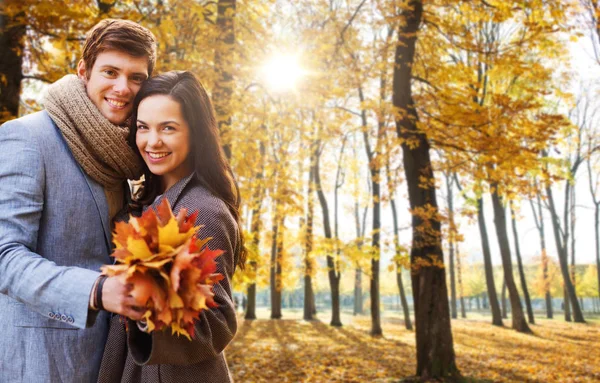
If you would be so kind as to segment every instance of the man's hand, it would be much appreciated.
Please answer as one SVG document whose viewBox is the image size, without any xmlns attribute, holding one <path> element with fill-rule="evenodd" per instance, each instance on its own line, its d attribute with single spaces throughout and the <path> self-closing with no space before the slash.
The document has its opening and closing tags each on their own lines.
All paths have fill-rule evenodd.
<svg viewBox="0 0 600 383">
<path fill-rule="evenodd" d="M 106 279 L 102 287 L 102 303 L 105 310 L 111 312 L 125 316 L 137 321 L 141 319 L 146 310 L 144 307 L 140 307 L 139 304 L 131 294 L 133 286 L 124 282 L 124 278 L 121 276 L 114 276 Z"/>
</svg>

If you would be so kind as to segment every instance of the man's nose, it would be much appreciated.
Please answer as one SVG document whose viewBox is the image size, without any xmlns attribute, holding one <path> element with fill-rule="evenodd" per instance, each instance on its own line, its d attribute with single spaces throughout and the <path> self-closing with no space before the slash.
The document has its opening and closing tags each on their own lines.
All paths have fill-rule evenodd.
<svg viewBox="0 0 600 383">
<path fill-rule="evenodd" d="M 116 82 L 113 87 L 115 91 L 121 95 L 129 95 L 130 91 L 128 79 L 124 76 L 119 76 L 116 80 Z"/>
</svg>

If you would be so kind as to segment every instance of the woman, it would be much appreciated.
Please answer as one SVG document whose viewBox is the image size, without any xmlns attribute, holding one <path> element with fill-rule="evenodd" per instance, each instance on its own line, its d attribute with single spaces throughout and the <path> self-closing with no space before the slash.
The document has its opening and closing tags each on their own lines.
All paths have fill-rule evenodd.
<svg viewBox="0 0 600 383">
<path fill-rule="evenodd" d="M 195 225 L 204 225 L 200 232 L 202 238 L 211 237 L 210 248 L 225 250 L 218 260 L 218 272 L 224 275 L 224 279 L 214 286 L 215 302 L 219 305 L 216 309 L 204 310 L 195 325 L 195 336 L 192 341 L 182 336 L 173 335 L 168 331 L 145 333 L 139 323 L 129 320 L 127 332 L 118 317 L 113 317 L 99 376 L 99 382 L 230 382 L 231 378 L 223 351 L 236 333 L 237 323 L 231 288 L 231 279 L 236 266 L 244 267 L 243 239 L 239 224 L 239 193 L 221 146 L 214 110 L 205 89 L 191 72 L 172 71 L 150 79 L 142 86 L 134 102 L 130 143 L 136 146 L 146 165 L 144 187 L 136 200 L 143 206 L 155 208 L 165 197 L 169 201 L 175 214 L 183 207 L 189 212 L 200 211 Z"/>
</svg>

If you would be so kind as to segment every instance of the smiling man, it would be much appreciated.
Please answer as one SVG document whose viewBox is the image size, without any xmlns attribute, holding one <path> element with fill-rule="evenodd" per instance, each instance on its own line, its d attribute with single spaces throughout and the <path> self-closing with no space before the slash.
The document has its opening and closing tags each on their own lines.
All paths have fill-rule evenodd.
<svg viewBox="0 0 600 383">
<path fill-rule="evenodd" d="M 142 162 L 126 141 L 128 130 L 126 123 L 131 113 L 133 100 L 143 82 L 149 77 L 155 64 L 156 42 L 150 31 L 133 22 L 121 20 L 102 20 L 88 34 L 76 75 L 68 75 L 50 86 L 44 110 L 6 123 L 0 129 L 0 318 L 4 327 L 0 342 L 0 382 L 96 382 L 108 329 L 109 314 L 100 308 L 134 318 L 140 317 L 132 303 L 126 300 L 127 287 L 114 278 L 104 281 L 98 271 L 101 265 L 110 263 L 111 237 L 110 221 L 123 206 L 126 180 L 139 178 L 142 173 Z"/>
</svg>

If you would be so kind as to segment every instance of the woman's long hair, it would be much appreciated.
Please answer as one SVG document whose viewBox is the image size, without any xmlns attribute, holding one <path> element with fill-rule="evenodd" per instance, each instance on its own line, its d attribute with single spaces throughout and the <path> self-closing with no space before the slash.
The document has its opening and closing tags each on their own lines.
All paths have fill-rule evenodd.
<svg viewBox="0 0 600 383">
<path fill-rule="evenodd" d="M 243 269 L 245 265 L 246 255 L 243 232 L 240 222 L 240 194 L 230 166 L 225 156 L 221 143 L 214 109 L 206 90 L 193 73 L 185 71 L 171 71 L 149 79 L 141 87 L 134 100 L 130 132 L 128 140 L 130 145 L 136 149 L 137 113 L 140 102 L 146 98 L 155 95 L 165 95 L 169 96 L 179 103 L 185 120 L 190 128 L 190 158 L 197 178 L 204 187 L 225 203 L 238 224 L 240 253 L 235 256 L 236 264 Z M 159 178 L 153 175 L 145 165 L 144 176 L 145 180 L 142 189 L 136 199 L 137 204 L 150 205 L 158 194 L 160 185 Z M 141 158 L 140 153 L 136 151 Z"/>
</svg>

